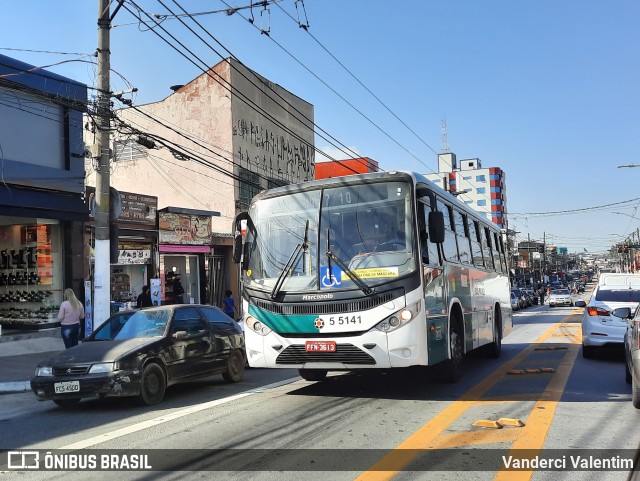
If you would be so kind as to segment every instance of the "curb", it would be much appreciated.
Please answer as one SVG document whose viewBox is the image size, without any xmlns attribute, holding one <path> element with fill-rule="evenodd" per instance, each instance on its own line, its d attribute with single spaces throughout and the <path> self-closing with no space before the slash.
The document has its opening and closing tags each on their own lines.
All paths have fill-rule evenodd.
<svg viewBox="0 0 640 481">
<path fill-rule="evenodd" d="M 17 381 L 13 382 L 0 382 L 0 395 L 4 394 L 17 393 L 22 392 L 31 391 L 30 381 Z"/>
</svg>

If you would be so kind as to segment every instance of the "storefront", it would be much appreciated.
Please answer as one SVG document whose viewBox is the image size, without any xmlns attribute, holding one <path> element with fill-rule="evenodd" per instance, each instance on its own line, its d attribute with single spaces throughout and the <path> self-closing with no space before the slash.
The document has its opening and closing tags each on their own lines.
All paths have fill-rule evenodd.
<svg viewBox="0 0 640 481">
<path fill-rule="evenodd" d="M 0 323 L 6 329 L 38 329 L 59 326 L 57 316 L 64 291 L 63 248 L 61 229 L 62 224 L 59 220 L 32 218 L 20 218 L 9 216 L 0 216 L 0 227 Z"/>
<path fill-rule="evenodd" d="M 220 216 L 219 212 L 169 207 L 158 210 L 159 234 L 160 271 L 163 304 L 186 303 L 205 303 L 207 298 L 207 260 L 211 251 L 211 216 Z"/>
<path fill-rule="evenodd" d="M 117 192 L 117 208 L 119 215 L 111 227 L 113 236 L 117 243 L 117 258 L 112 259 L 110 284 L 111 292 L 111 311 L 116 313 L 119 309 L 135 307 L 137 297 L 142 291 L 143 286 L 150 285 L 152 279 L 158 275 L 158 262 L 157 197 L 127 192 Z M 88 246 L 93 246 L 94 226 L 93 223 L 87 225 Z M 87 187 L 88 198 L 93 199 L 94 187 Z M 93 265 L 89 265 L 89 271 L 93 273 Z M 87 277 L 91 278 L 90 273 Z"/>
<path fill-rule="evenodd" d="M 85 85 L 0 54 L 0 94 L 13 101 L 0 105 L 0 156 L 2 160 L 2 181 L 0 185 L 0 324 L 5 331 L 9 329 L 39 329 L 60 325 L 57 316 L 65 288 L 72 288 L 80 299 L 83 288 L 83 244 L 82 227 L 89 214 L 84 194 L 84 153 L 82 112 L 87 108 L 87 89 Z"/>
</svg>

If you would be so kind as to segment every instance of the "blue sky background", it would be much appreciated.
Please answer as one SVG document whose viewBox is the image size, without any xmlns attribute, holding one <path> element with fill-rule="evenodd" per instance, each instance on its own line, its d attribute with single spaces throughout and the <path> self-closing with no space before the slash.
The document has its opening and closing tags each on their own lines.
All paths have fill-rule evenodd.
<svg viewBox="0 0 640 481">
<path fill-rule="evenodd" d="M 448 145 L 459 159 L 480 158 L 484 167 L 500 167 L 506 172 L 509 224 L 520 240 L 547 238 L 548 243 L 569 248 L 569 252 L 601 251 L 631 235 L 640 227 L 640 168 L 616 168 L 624 164 L 640 164 L 640 44 L 638 40 L 640 4 L 637 0 L 590 1 L 576 0 L 409 0 L 398 2 L 375 0 L 304 0 L 309 26 L 308 33 L 286 14 L 296 17 L 295 0 L 283 0 L 269 6 L 269 36 L 260 33 L 262 7 L 253 7 L 254 24 L 249 24 L 250 9 L 241 10 L 230 16 L 223 12 L 195 17 L 209 32 L 245 65 L 314 105 L 316 124 L 358 154 L 377 160 L 383 170 L 406 169 L 429 172 L 437 170 L 437 154 L 442 149 L 441 122 L 446 117 Z M 0 53 L 41 67 L 67 60 L 96 61 L 92 56 L 49 54 L 6 49 L 93 53 L 97 44 L 98 0 L 25 0 L 4 3 L 0 17 Z M 139 89 L 133 100 L 139 104 L 160 100 L 171 93 L 168 86 L 187 83 L 202 72 L 136 21 L 123 7 L 113 21 L 111 65 L 126 81 L 112 73 L 112 90 L 126 89 L 129 83 Z M 222 59 L 175 20 L 167 19 L 162 24 L 210 66 Z M 91 85 L 96 85 L 96 66 L 90 63 L 72 61 L 48 69 Z M 178 3 L 191 13 L 228 9 L 221 0 L 182 0 Z M 147 13 L 168 13 L 158 1 L 135 0 Z M 318 137 L 315 146 L 337 158 L 348 157 Z M 250 5 L 249 0 L 226 0 L 235 7 Z M 224 56 L 229 55 L 207 35 L 206 40 Z M 317 76 L 361 112 L 359 113 L 322 83 Z M 175 12 L 180 11 L 173 0 L 162 1 Z M 326 51 L 331 52 L 353 75 L 348 74 Z"/>
</svg>

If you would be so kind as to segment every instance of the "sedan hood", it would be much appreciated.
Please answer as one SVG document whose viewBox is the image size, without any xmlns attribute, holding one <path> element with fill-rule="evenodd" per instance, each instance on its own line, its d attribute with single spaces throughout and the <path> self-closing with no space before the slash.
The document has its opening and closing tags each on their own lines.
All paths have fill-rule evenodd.
<svg viewBox="0 0 640 481">
<path fill-rule="evenodd" d="M 85 342 L 79 345 L 61 352 L 54 356 L 49 361 L 40 363 L 39 365 L 61 365 L 106 362 L 112 362 L 130 351 L 145 345 L 155 343 L 162 338 L 137 338 L 113 341 L 95 341 Z"/>
</svg>

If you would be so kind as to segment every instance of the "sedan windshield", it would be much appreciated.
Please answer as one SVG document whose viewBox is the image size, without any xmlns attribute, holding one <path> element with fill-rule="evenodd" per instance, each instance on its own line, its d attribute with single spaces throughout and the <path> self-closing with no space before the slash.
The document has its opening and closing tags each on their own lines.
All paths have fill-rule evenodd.
<svg viewBox="0 0 640 481">
<path fill-rule="evenodd" d="M 98 328 L 94 335 L 94 340 L 120 340 L 136 338 L 142 338 L 164 336 L 171 311 L 167 308 L 162 310 L 149 310 L 123 313 L 113 316 Z"/>
<path fill-rule="evenodd" d="M 552 294 L 552 295 L 559 296 L 566 296 L 570 295 L 570 292 L 566 289 L 556 289 Z"/>
</svg>

